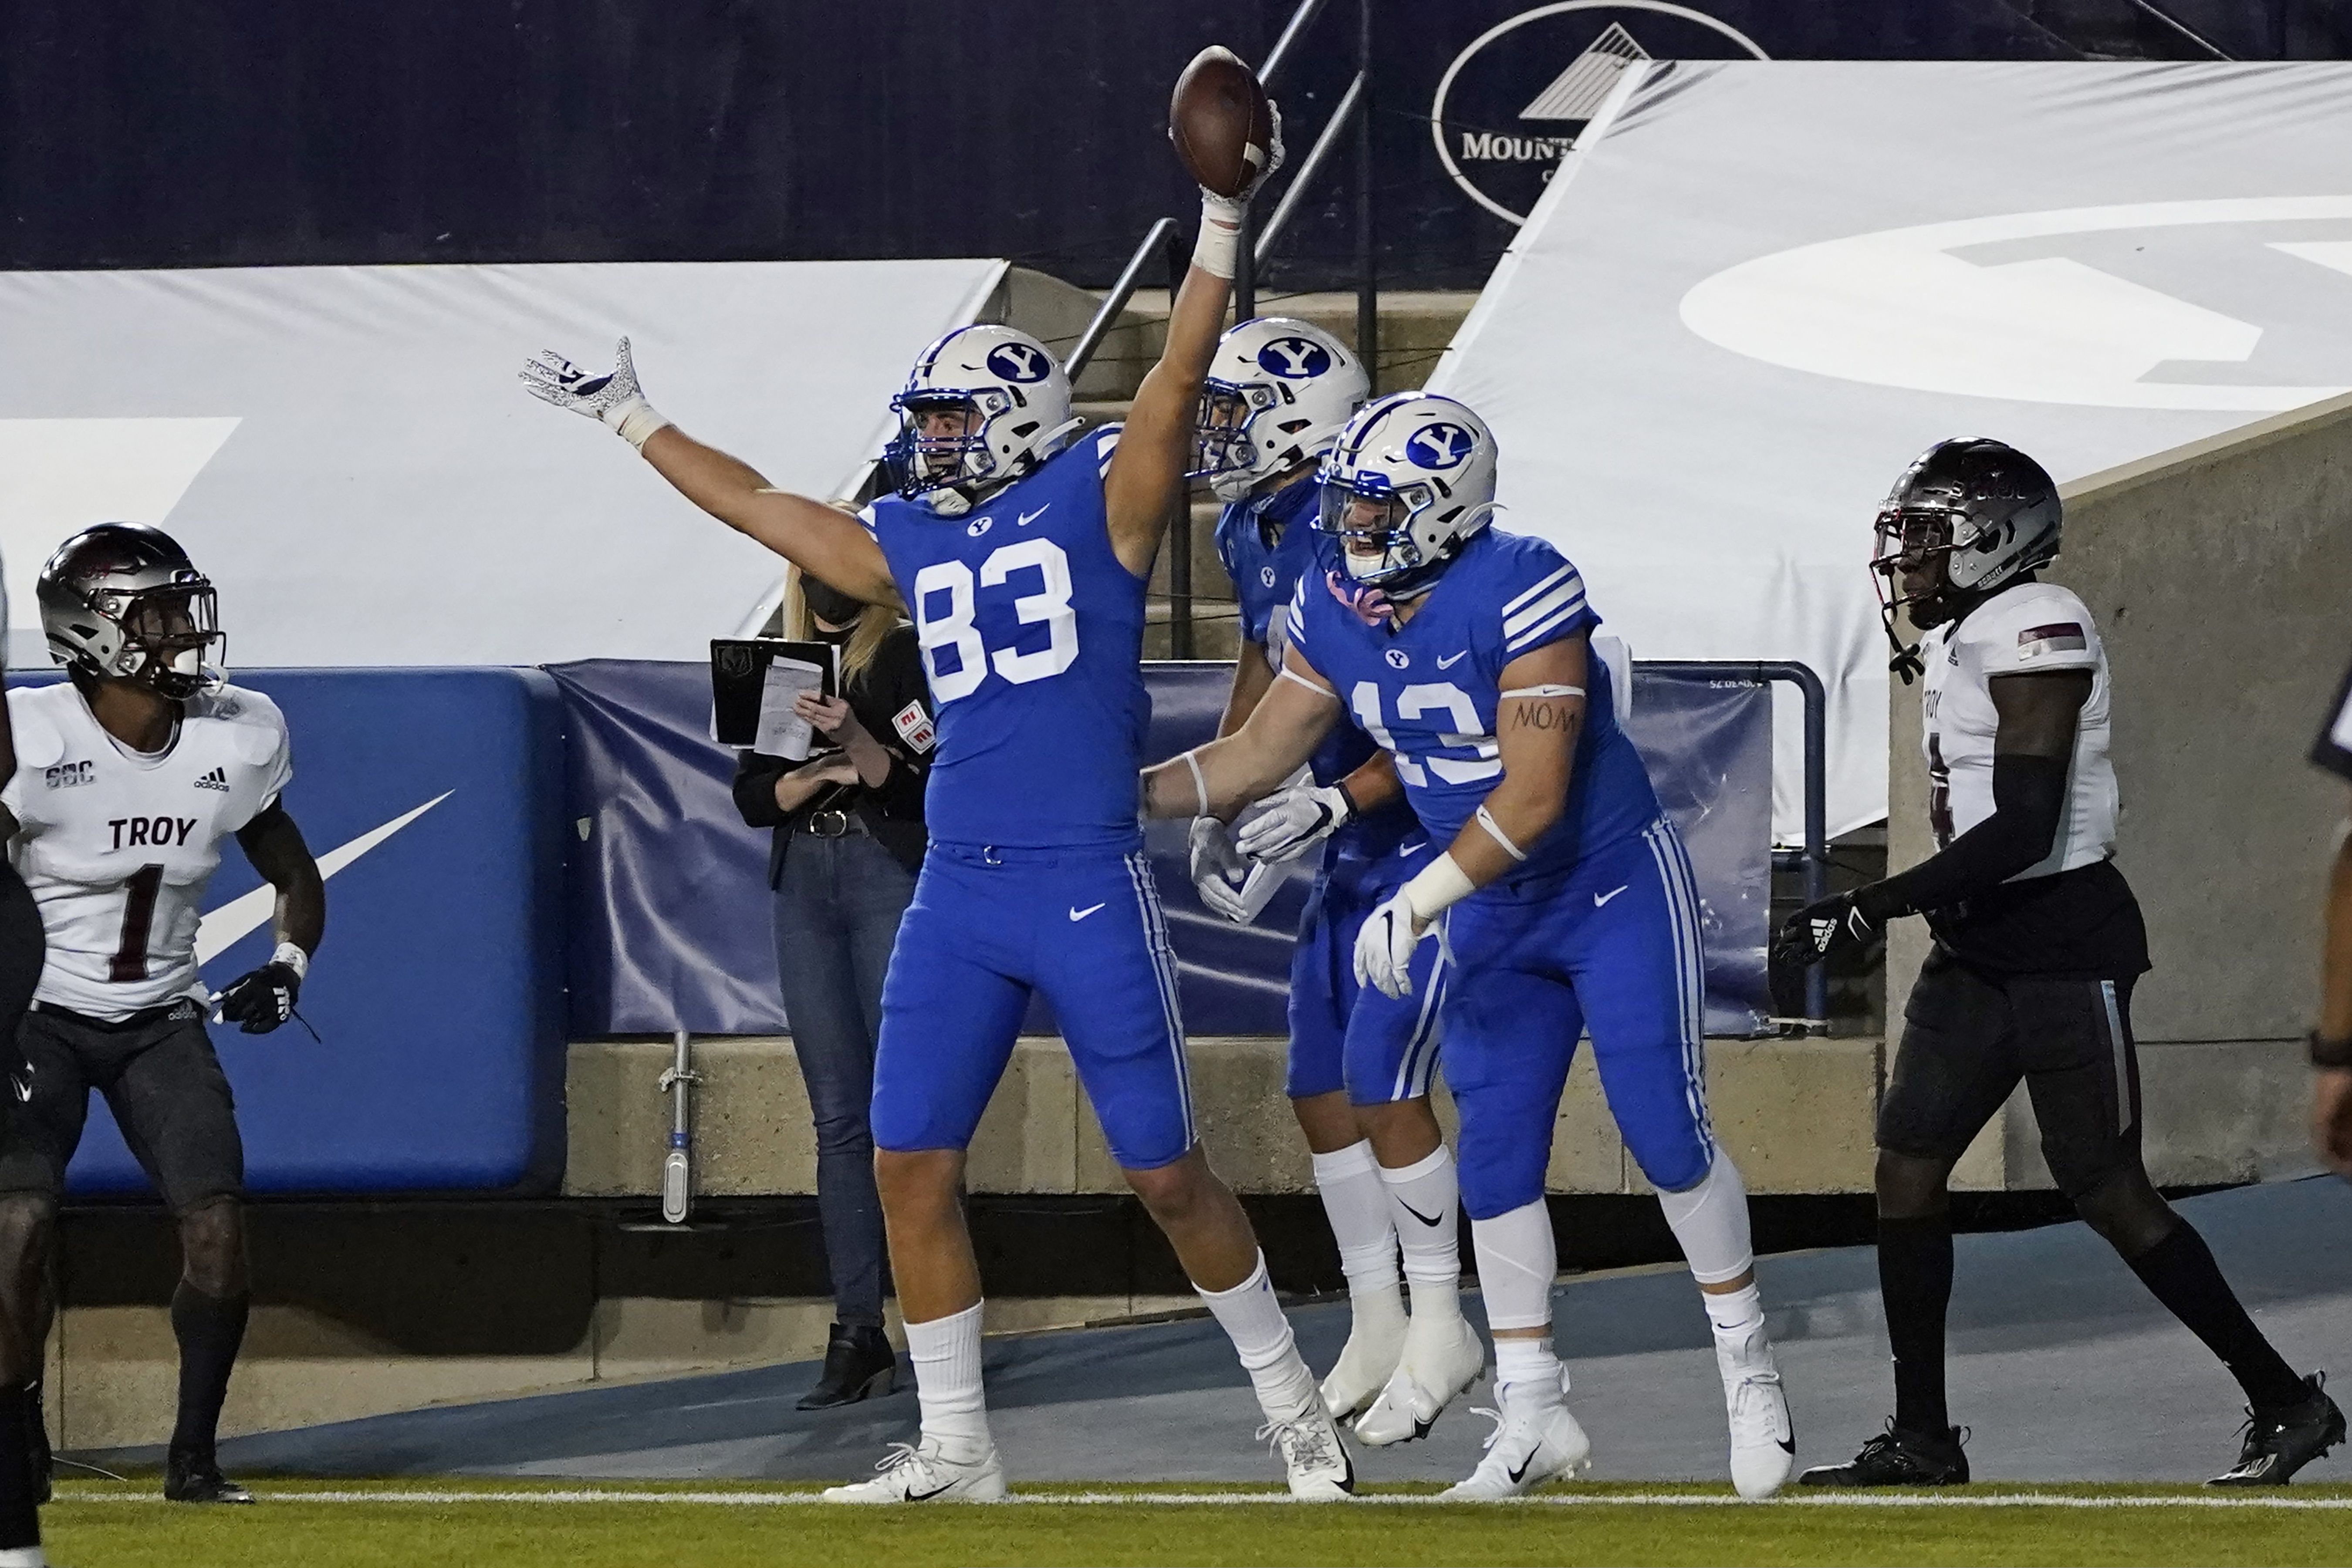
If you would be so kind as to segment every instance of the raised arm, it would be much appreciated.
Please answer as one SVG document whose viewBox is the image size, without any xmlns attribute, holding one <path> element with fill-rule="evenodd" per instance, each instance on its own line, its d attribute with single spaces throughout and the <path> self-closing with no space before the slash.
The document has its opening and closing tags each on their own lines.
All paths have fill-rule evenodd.
<svg viewBox="0 0 2352 1568">
<path fill-rule="evenodd" d="M 1203 189 L 1200 230 L 1192 263 L 1171 305 L 1162 356 L 1142 381 L 1104 482 L 1108 528 L 1116 555 L 1138 577 L 1149 574 L 1174 507 L 1183 500 L 1185 476 L 1192 465 L 1194 424 L 1202 386 L 1224 324 L 1244 219 L 1250 199 L 1284 162 L 1279 110 L 1273 110 L 1271 146 L 1265 163 L 1249 187 L 1236 197 L 1222 197 Z"/>
<path fill-rule="evenodd" d="M 694 439 L 653 410 L 639 388 L 626 337 L 617 343 L 614 371 L 593 376 L 550 350 L 525 364 L 521 376 L 532 395 L 561 408 L 599 420 L 631 444 L 674 486 L 703 510 L 841 591 L 867 602 L 900 607 L 899 598 L 880 546 L 856 519 L 824 503 L 775 489 L 750 465 Z"/>
</svg>

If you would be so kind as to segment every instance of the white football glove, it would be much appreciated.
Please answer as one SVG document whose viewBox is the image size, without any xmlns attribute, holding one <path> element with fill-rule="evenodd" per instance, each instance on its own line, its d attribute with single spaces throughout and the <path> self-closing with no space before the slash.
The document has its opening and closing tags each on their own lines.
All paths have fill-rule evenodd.
<svg viewBox="0 0 2352 1568">
<path fill-rule="evenodd" d="M 614 370 L 604 375 L 591 375 L 550 349 L 527 361 L 520 373 L 528 392 L 550 404 L 599 420 L 637 448 L 670 422 L 653 409 L 642 394 L 633 365 L 629 340 L 625 335 L 616 343 Z"/>
<path fill-rule="evenodd" d="M 1270 864 L 1294 859 L 1331 834 L 1355 814 L 1348 797 L 1339 786 L 1318 786 L 1308 782 L 1285 789 L 1261 801 L 1235 825 L 1234 846 L 1251 860 Z"/>
<path fill-rule="evenodd" d="M 1371 985 L 1391 999 L 1412 994 L 1410 969 L 1414 950 L 1420 942 L 1433 933 L 1433 924 L 1419 919 L 1406 893 L 1402 889 L 1374 909 L 1360 926 L 1354 951 L 1354 974 L 1359 985 Z"/>
<path fill-rule="evenodd" d="M 1212 912 L 1236 924 L 1246 924 L 1250 916 L 1234 879 L 1248 871 L 1248 862 L 1234 851 L 1225 824 L 1213 817 L 1202 816 L 1192 819 L 1189 838 L 1189 870 L 1201 903 Z"/>
</svg>

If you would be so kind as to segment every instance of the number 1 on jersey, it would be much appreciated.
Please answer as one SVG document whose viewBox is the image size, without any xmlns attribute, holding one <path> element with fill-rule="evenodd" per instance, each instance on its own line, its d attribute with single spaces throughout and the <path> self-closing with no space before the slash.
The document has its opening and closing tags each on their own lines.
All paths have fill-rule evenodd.
<svg viewBox="0 0 2352 1568">
<path fill-rule="evenodd" d="M 157 862 L 143 865 L 124 881 L 125 903 L 119 946 L 110 961 L 109 980 L 117 983 L 131 983 L 145 980 L 153 914 L 162 884 L 164 867 Z"/>
</svg>

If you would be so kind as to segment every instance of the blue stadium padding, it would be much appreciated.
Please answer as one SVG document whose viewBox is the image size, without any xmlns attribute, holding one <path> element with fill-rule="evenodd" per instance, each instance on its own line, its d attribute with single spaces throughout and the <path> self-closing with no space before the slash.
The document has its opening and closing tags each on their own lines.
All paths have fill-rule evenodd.
<svg viewBox="0 0 2352 1568">
<path fill-rule="evenodd" d="M 603 661 L 554 667 L 570 717 L 568 872 L 571 1023 L 575 1039 L 688 1029 L 701 1033 L 773 1033 L 789 1029 L 776 990 L 763 833 L 743 828 L 728 790 L 734 755 L 709 739 L 709 671 L 701 664 Z M 1700 885 L 1707 948 L 1707 1030 L 1721 1036 L 1756 1033 L 1769 1008 L 1764 957 L 1769 903 L 1770 690 L 1753 683 L 1643 675 L 1637 667 L 1630 732 L 1691 850 Z M 1311 862 L 1299 864 L 1255 925 L 1238 929 L 1199 905 L 1186 871 L 1186 824 L 1153 823 L 1146 836 L 1179 959 L 1184 1022 L 1194 1034 L 1284 1035 L 1289 946 L 1305 899 Z M 1147 664 L 1153 711 L 1146 754 L 1160 759 L 1212 737 L 1232 674 L 1229 664 Z M 1034 1005 L 1025 1028 L 1051 1033 L 1051 1013 Z"/>
<path fill-rule="evenodd" d="M 284 800 L 318 857 L 437 800 L 329 879 L 326 936 L 299 1002 L 324 1043 L 293 1022 L 263 1038 L 216 1025 L 211 1033 L 236 1092 L 251 1190 L 267 1193 L 545 1192 L 560 1185 L 564 1145 L 562 913 L 562 706 L 550 678 L 532 669 L 243 671 L 235 679 L 274 698 L 289 721 L 296 773 Z M 146 1185 L 100 1098 L 94 1096 L 88 1131 L 68 1176 L 74 1195 L 143 1193 Z M 203 978 L 215 989 L 267 958 L 273 944 L 267 921 L 207 963 Z M 208 914 L 261 883 L 232 845 L 205 902 Z"/>
</svg>

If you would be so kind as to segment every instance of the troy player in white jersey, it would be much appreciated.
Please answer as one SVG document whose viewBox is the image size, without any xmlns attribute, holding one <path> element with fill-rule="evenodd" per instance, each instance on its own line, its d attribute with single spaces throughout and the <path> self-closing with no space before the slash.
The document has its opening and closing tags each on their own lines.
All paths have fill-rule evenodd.
<svg viewBox="0 0 2352 1568">
<path fill-rule="evenodd" d="M 184 1267 L 170 1312 L 182 1358 L 177 1421 L 167 1454 L 165 1496 L 180 1502 L 251 1502 L 250 1494 L 221 1476 L 214 1453 L 218 1414 L 247 1319 L 248 1293 L 241 1209 L 244 1159 L 229 1087 L 204 1025 L 206 1012 L 260 1034 L 289 1019 L 324 925 L 320 872 L 279 797 L 293 771 L 284 719 L 266 696 L 224 685 L 204 658 L 217 640 L 214 589 L 168 536 L 142 525 L 100 524 L 66 541 L 37 580 L 46 635 L 68 680 L 6 696 L 19 767 L 0 794 L 10 860 L 37 903 L 48 958 L 18 1035 L 23 1058 L 13 1115 L 20 1134 L 0 1155 L 0 1300 L 41 1345 L 54 1310 L 45 1281 L 63 1174 L 81 1136 L 90 1091 L 103 1092 L 131 1149 L 177 1218 Z M 195 943 L 202 897 L 229 835 L 278 893 L 274 956 L 212 998 L 199 978 Z M 35 1384 L 33 1428 L 43 1490 L 47 1468 Z"/>
<path fill-rule="evenodd" d="M 1944 1329 L 1954 1265 L 1948 1186 L 1953 1164 L 2022 1080 L 2032 1099 L 2045 1159 L 2059 1187 L 2158 1298 L 2221 1359 L 2247 1393 L 2250 1420 L 2241 1456 L 2218 1484 L 2280 1484 L 2345 1436 L 2345 1421 L 2316 1375 L 2299 1377 L 2250 1320 L 2199 1234 L 2153 1188 L 2143 1163 L 2138 1070 L 2129 1016 L 2133 985 L 2149 965 L 2140 908 L 2114 860 L 2118 792 L 2109 757 L 2109 671 L 2095 619 L 2078 596 L 2035 575 L 2059 554 L 2063 506 L 2051 476 L 2028 456 L 1995 440 L 1939 442 L 1903 473 L 1880 513 L 1874 562 L 1891 638 L 1898 607 L 1927 634 L 1893 664 L 1907 683 L 1925 667 L 1924 737 L 1936 854 L 1895 876 L 1807 906 L 1782 927 L 1774 959 L 1804 964 L 1874 937 L 1889 918 L 1924 914 L 1936 939 L 1904 1010 L 1904 1029 L 1878 1113 L 1876 1183 L 1880 1281 L 1896 1379 L 1895 1417 L 1848 1462 L 1805 1471 L 1802 1483 L 1834 1487 L 1965 1483 L 1969 1465 L 1946 1407 Z"/>
</svg>

